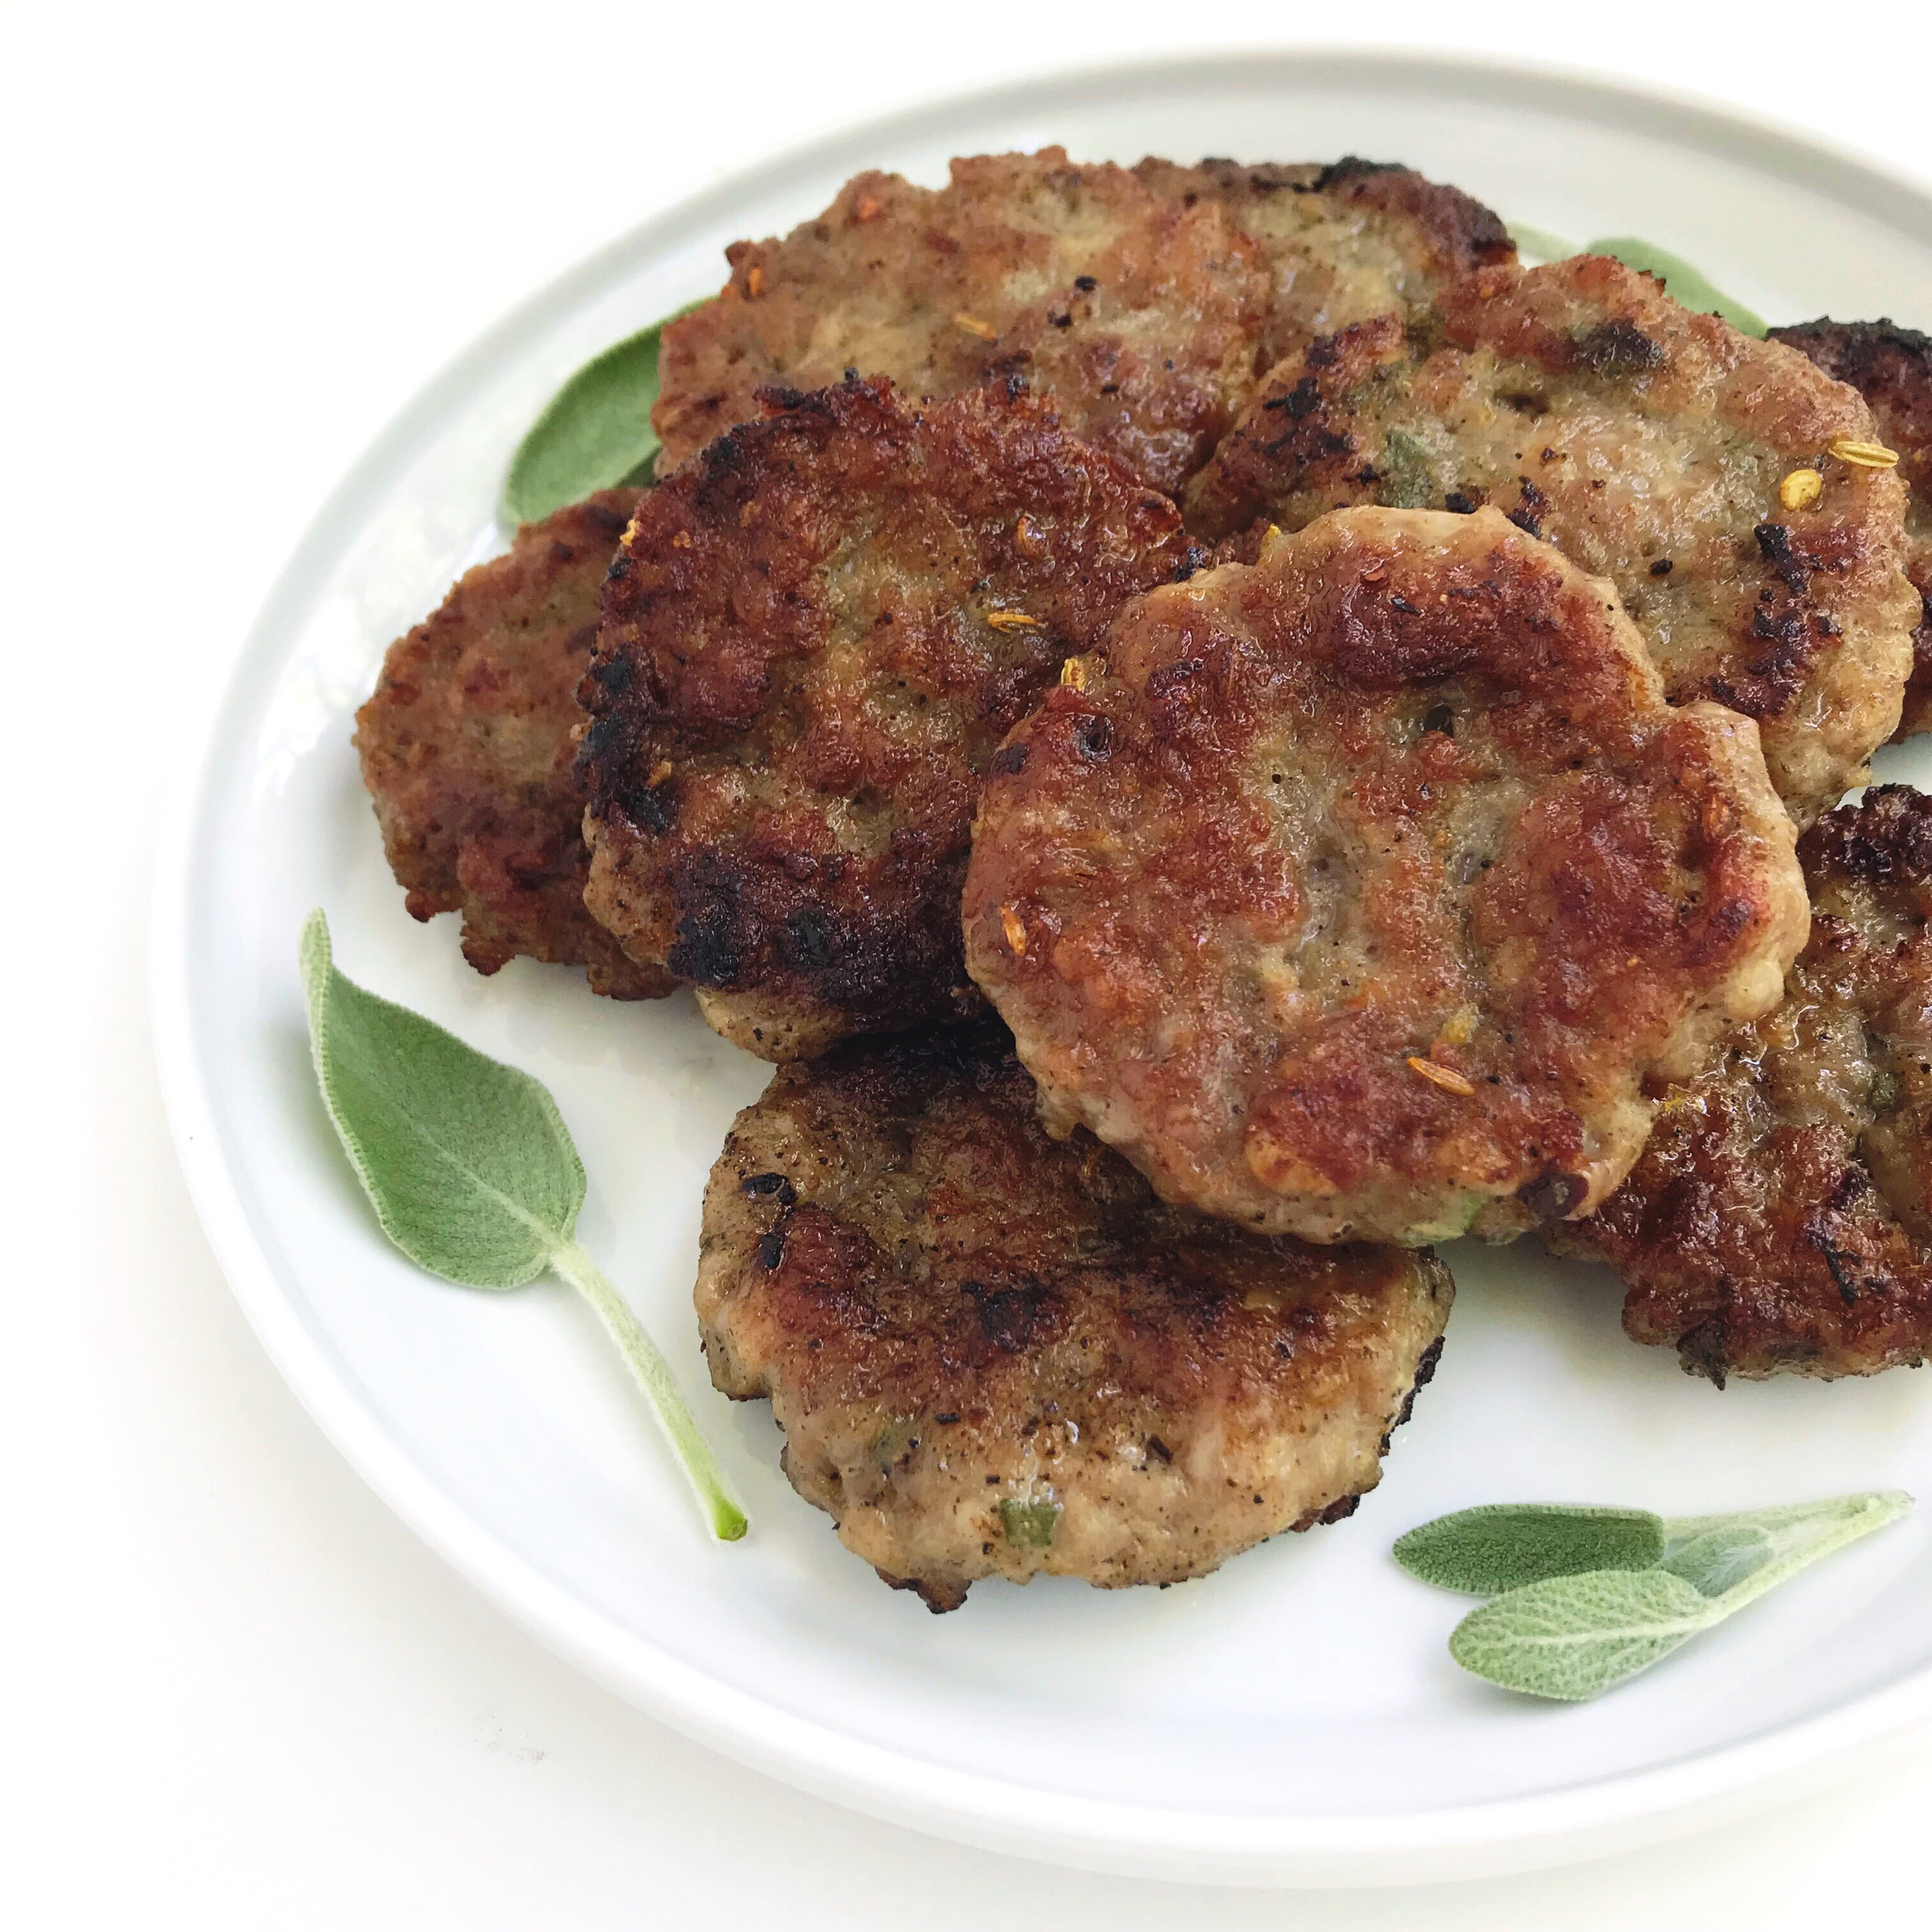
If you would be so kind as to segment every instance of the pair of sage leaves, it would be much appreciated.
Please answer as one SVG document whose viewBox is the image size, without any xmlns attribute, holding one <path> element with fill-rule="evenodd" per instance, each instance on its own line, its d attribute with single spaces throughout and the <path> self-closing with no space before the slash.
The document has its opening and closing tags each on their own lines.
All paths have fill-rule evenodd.
<svg viewBox="0 0 1932 1932">
<path fill-rule="evenodd" d="M 667 324 L 700 304 L 693 304 L 610 346 L 576 371 L 554 395 L 522 440 L 512 459 L 500 498 L 500 516 L 508 527 L 542 519 L 600 489 L 649 484 L 660 443 L 650 419 L 660 387 L 661 334 Z M 1687 308 L 1720 316 L 1746 334 L 1762 338 L 1767 326 L 1752 310 L 1724 296 L 1683 258 L 1637 237 L 1609 237 L 1590 242 L 1582 252 L 1607 255 L 1663 279 L 1668 292 Z M 1518 244 L 1531 254 L 1554 260 L 1577 252 L 1557 236 L 1519 226 L 1510 231 Z"/>
<path fill-rule="evenodd" d="M 1862 1492 L 1791 1506 L 1672 1520 L 1634 1509 L 1546 1504 L 1485 1505 L 1439 1518 L 1401 1537 L 1393 1552 L 1405 1570 L 1426 1582 L 1492 1599 L 1465 1618 L 1450 1638 L 1450 1655 L 1467 1671 L 1510 1689 L 1560 1701 L 1587 1700 L 1635 1676 L 1808 1566 L 1903 1515 L 1912 1498 L 1898 1490 Z"/>
<path fill-rule="evenodd" d="M 587 1189 L 585 1171 L 552 1095 L 535 1078 L 483 1054 L 421 1016 L 358 987 L 334 965 L 326 919 L 317 909 L 305 923 L 299 950 L 314 1067 L 326 1112 L 386 1234 L 405 1255 L 428 1271 L 460 1285 L 495 1291 L 522 1287 L 548 1270 L 577 1288 L 594 1309 L 643 1391 L 718 1538 L 742 1538 L 748 1525 L 654 1343 L 616 1289 L 575 1239 L 575 1223 Z"/>
</svg>

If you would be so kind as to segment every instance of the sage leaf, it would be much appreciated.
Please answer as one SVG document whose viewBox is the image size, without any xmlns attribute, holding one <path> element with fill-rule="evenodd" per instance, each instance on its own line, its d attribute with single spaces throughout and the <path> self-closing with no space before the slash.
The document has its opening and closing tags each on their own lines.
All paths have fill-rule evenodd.
<svg viewBox="0 0 1932 1932">
<path fill-rule="evenodd" d="M 1512 223 L 1507 225 L 1510 239 L 1523 254 L 1534 256 L 1544 262 L 1564 259 L 1578 252 L 1569 242 L 1550 232 L 1525 224 Z"/>
<path fill-rule="evenodd" d="M 1603 1570 L 1549 1578 L 1509 1592 L 1468 1614 L 1450 1637 L 1450 1654 L 1465 1669 L 1502 1687 L 1553 1700 L 1580 1702 L 1594 1696 L 1657 1662 L 1726 1613 L 1685 1580 L 1663 1570 Z"/>
<path fill-rule="evenodd" d="M 1400 1539 L 1394 1552 L 1404 1568 L 1424 1580 L 1475 1593 L 1501 1592 L 1462 1620 L 1449 1640 L 1451 1656 L 1471 1672 L 1510 1688 L 1564 1701 L 1591 1698 L 1641 1670 L 1808 1566 L 1904 1514 L 1912 1500 L 1904 1492 L 1882 1490 L 1730 1514 L 1666 1520 L 1639 1510 L 1557 1505 L 1492 1505 L 1459 1512 L 1423 1526 Z"/>
<path fill-rule="evenodd" d="M 552 1096 L 533 1077 L 484 1055 L 424 1017 L 358 987 L 335 968 L 326 918 L 318 908 L 304 923 L 299 952 L 315 1071 L 326 1112 L 384 1231 L 403 1252 L 426 1270 L 462 1286 L 499 1291 L 520 1286 L 549 1269 L 577 1288 L 595 1309 L 646 1395 L 718 1538 L 741 1538 L 748 1526 L 658 1352 L 628 1306 L 574 1238 L 586 1187 L 584 1169 Z"/>
<path fill-rule="evenodd" d="M 1610 256 L 1635 269 L 1656 275 L 1664 281 L 1667 293 L 1684 308 L 1720 316 L 1744 334 L 1762 338 L 1767 333 L 1767 324 L 1754 311 L 1720 292 L 1690 263 L 1670 251 L 1636 237 L 1612 236 L 1588 243 L 1585 253 Z"/>
<path fill-rule="evenodd" d="M 1911 1497 L 1900 1490 L 1856 1493 L 1812 1502 L 1712 1517 L 1675 1520 L 1666 1524 L 1670 1541 L 1662 1568 L 1689 1581 L 1704 1594 L 1723 1600 L 1726 1616 L 1803 1568 L 1902 1516 L 1911 1505 Z"/>
<path fill-rule="evenodd" d="M 320 910 L 311 914 L 302 934 L 301 957 L 316 1070 L 326 1108 L 386 1234 L 417 1264 L 446 1279 L 476 1288 L 508 1289 L 532 1280 L 572 1236 L 586 1187 L 584 1172 L 551 1096 L 534 1078 L 481 1054 L 423 1017 L 356 987 L 334 968 L 326 922 Z"/>
<path fill-rule="evenodd" d="M 552 398 L 518 446 L 507 472 L 500 502 L 500 520 L 508 526 L 542 519 L 600 489 L 649 483 L 660 442 L 650 419 L 659 389 L 659 352 L 662 328 L 694 304 L 608 347 L 575 372 Z"/>
<path fill-rule="evenodd" d="M 1672 1548 L 1660 1567 L 1688 1582 L 1707 1598 L 1721 1596 L 1762 1568 L 1773 1554 L 1772 1540 L 1764 1529 L 1754 1524 L 1740 1522 L 1721 1526 L 1698 1534 Z"/>
<path fill-rule="evenodd" d="M 1393 1546 L 1395 1559 L 1412 1575 L 1439 1587 L 1481 1595 L 1495 1594 L 1546 1579 L 1596 1570 L 1639 1570 L 1653 1567 L 1664 1556 L 1666 1538 L 1664 1520 L 1648 1511 L 1612 1508 L 1540 1504 L 1483 1505 L 1444 1516 L 1407 1533 Z"/>
</svg>

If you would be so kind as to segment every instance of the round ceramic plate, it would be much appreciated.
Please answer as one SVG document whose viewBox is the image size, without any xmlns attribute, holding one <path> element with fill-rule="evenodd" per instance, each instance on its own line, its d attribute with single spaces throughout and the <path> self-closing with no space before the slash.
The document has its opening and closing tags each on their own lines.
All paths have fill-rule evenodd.
<svg viewBox="0 0 1932 1932">
<path fill-rule="evenodd" d="M 1267 1544 L 1208 1579 L 1163 1592 L 986 1582 L 946 1618 L 883 1587 L 779 1474 L 779 1437 L 764 1406 L 731 1406 L 709 1387 L 690 1306 L 702 1185 L 734 1112 L 759 1092 L 767 1070 L 709 1034 L 684 999 L 638 1007 L 596 1000 L 574 974 L 520 962 L 487 981 L 460 962 L 452 920 L 415 926 L 385 867 L 349 736 L 386 645 L 501 542 L 491 509 L 508 452 L 560 379 L 604 344 L 717 286 L 728 242 L 786 230 L 866 166 L 938 182 L 950 154 L 1064 143 L 1077 158 L 1396 157 L 1558 237 L 1637 233 L 1689 256 L 1722 288 L 1775 321 L 1832 314 L 1932 322 L 1932 198 L 1856 161 L 1742 118 L 1576 79 L 1432 60 L 1276 53 L 1052 77 L 878 124 L 768 165 L 644 226 L 524 308 L 450 370 L 385 436 L 318 518 L 246 644 L 160 879 L 154 960 L 158 1046 L 180 1154 L 216 1252 L 253 1322 L 300 1396 L 366 1478 L 449 1561 L 543 1640 L 662 1719 L 743 1760 L 880 1815 L 1006 1850 L 1132 1872 L 1256 1882 L 1369 1882 L 1520 1866 L 1624 1844 L 1787 1787 L 1856 1742 L 1932 1704 L 1932 1508 L 1810 1574 L 1625 1688 L 1580 1708 L 1516 1699 L 1458 1672 L 1444 1643 L 1466 1604 L 1406 1579 L 1388 1555 L 1400 1532 L 1455 1507 L 1505 1498 L 1615 1501 L 1689 1514 L 1892 1484 L 1932 1495 L 1932 1382 L 1902 1371 L 1866 1383 L 1711 1387 L 1622 1339 L 1611 1280 L 1516 1249 L 1450 1252 L 1461 1288 L 1442 1370 L 1396 1442 L 1382 1485 L 1346 1525 Z M 583 1235 L 663 1343 L 754 1520 L 744 1543 L 711 1544 L 590 1313 L 560 1286 L 491 1297 L 426 1279 L 386 1246 L 334 1144 L 312 1085 L 295 964 L 302 916 L 324 905 L 344 969 L 549 1083 L 592 1177 Z M 1932 754 L 1886 753 L 1886 775 L 1932 778 Z"/>
</svg>

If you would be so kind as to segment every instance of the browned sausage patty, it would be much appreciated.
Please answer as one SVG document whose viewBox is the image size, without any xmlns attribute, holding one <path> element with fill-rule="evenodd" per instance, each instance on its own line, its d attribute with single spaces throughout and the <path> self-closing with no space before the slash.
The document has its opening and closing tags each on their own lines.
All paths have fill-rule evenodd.
<svg viewBox="0 0 1932 1932">
<path fill-rule="evenodd" d="M 1191 566 L 1175 507 L 1060 428 L 1052 406 L 1009 385 L 916 412 L 883 383 L 853 382 L 813 395 L 778 398 L 771 419 L 732 431 L 645 499 L 610 578 L 580 764 L 590 799 L 590 907 L 639 963 L 694 983 L 710 1024 L 748 1050 L 774 1060 L 809 1055 L 845 1033 L 889 1030 L 977 1006 L 962 962 L 958 906 L 980 775 L 1000 740 L 1072 656 L 1090 648 L 1125 598 Z"/>
<path fill-rule="evenodd" d="M 356 744 L 391 866 L 416 919 L 460 911 L 464 955 L 479 972 L 493 974 L 515 956 L 586 966 L 595 990 L 620 998 L 661 998 L 676 983 L 659 968 L 633 962 L 586 912 L 582 896 L 590 862 L 581 830 L 584 799 L 573 777 L 574 734 L 582 718 L 575 689 L 592 657 L 602 580 L 638 496 L 635 491 L 610 490 L 520 530 L 508 554 L 466 573 L 436 613 L 390 647 L 376 690 L 357 714 Z"/>
<path fill-rule="evenodd" d="M 1918 622 L 1913 633 L 1914 664 L 1898 736 L 1932 730 L 1932 338 L 1882 320 L 1875 323 L 1835 322 L 1826 320 L 1772 330 L 1771 338 L 1798 350 L 1835 379 L 1859 391 L 1872 411 L 1880 439 L 1897 452 L 1910 494 L 1906 515 L 1905 569 L 1922 599 Z"/>
<path fill-rule="evenodd" d="M 1327 166 L 1253 166 L 1214 160 L 1190 167 L 1150 158 L 1133 169 L 1068 164 L 1063 149 L 956 160 L 948 188 L 931 191 L 878 172 L 856 177 L 824 214 L 782 240 L 734 246 L 731 282 L 716 300 L 667 328 L 656 421 L 670 466 L 755 410 L 757 389 L 774 380 L 806 388 L 835 381 L 846 369 L 889 376 L 912 394 L 941 396 L 1016 372 L 1055 395 L 1070 428 L 1118 456 L 1155 487 L 1176 492 L 1228 428 L 1260 371 L 1320 331 L 1389 310 L 1425 306 L 1442 281 L 1515 256 L 1498 218 L 1468 197 L 1399 167 L 1349 158 Z"/>
<path fill-rule="evenodd" d="M 1118 166 L 1070 166 L 1063 149 L 955 160 L 949 187 L 934 191 L 878 172 L 853 178 L 824 214 L 781 240 L 737 243 L 728 250 L 732 279 L 717 298 L 665 328 L 654 422 L 664 443 L 661 467 L 677 464 L 725 430 L 757 416 L 757 392 L 775 381 L 808 389 L 836 382 L 846 370 L 888 377 L 913 397 L 944 397 L 1016 373 L 1054 396 L 1068 428 L 1120 459 L 1146 482 L 1172 494 L 1205 459 L 1252 387 L 1270 280 L 1259 252 L 1215 202 L 1160 195 Z"/>
<path fill-rule="evenodd" d="M 1882 787 L 1820 819 L 1798 845 L 1813 904 L 1810 940 L 1790 976 L 1783 1005 L 1738 1036 L 1715 1069 L 1666 1095 L 1652 1139 L 1628 1180 L 1593 1218 L 1550 1232 L 1561 1251 L 1609 1262 L 1628 1284 L 1624 1325 L 1636 1341 L 1676 1346 L 1687 1370 L 1715 1380 L 1792 1372 L 1833 1378 L 1922 1361 L 1932 1348 L 1932 799 L 1905 787 Z"/>
<path fill-rule="evenodd" d="M 968 968 L 1007 1021 L 1057 1119 L 1082 1123 L 1129 1156 L 1166 1198 L 1305 1238 L 1424 1241 L 1468 1231 L 1493 1239 L 1592 1208 L 1623 1178 L 1649 1131 L 1646 1076 L 1696 1072 L 1724 1028 L 1773 1006 L 1806 923 L 1790 824 L 1770 788 L 1751 723 L 1708 703 L 1674 710 L 1612 592 L 1489 510 L 1468 516 L 1370 508 L 1341 512 L 1264 545 L 1258 566 L 1231 564 L 1135 600 L 1111 628 L 1106 670 L 1053 690 L 992 762 L 976 824 L 964 902 Z"/>
<path fill-rule="evenodd" d="M 1428 310 L 1443 284 L 1483 267 L 1514 263 L 1516 249 L 1499 218 L 1458 188 L 1430 182 L 1406 167 L 1349 157 L 1328 166 L 1249 165 L 1214 158 L 1191 167 L 1150 158 L 1135 170 L 1150 188 L 1188 202 L 1217 201 L 1261 250 L 1273 277 L 1269 315 L 1262 343 L 1262 368 L 1305 347 L 1311 338 L 1384 314 L 1416 315 Z"/>
<path fill-rule="evenodd" d="M 1310 1249 L 1162 1206 L 1128 1165 L 1084 1134 L 1056 1143 L 1039 1126 L 1033 1084 L 988 1025 L 948 1035 L 853 1044 L 807 1067 L 785 1070 L 736 1123 L 707 1189 L 697 1301 L 714 1381 L 737 1399 L 769 1395 L 787 1439 L 784 1467 L 799 1492 L 834 1516 L 844 1544 L 936 1610 L 954 1608 L 980 1577 L 1070 1574 L 1108 1587 L 1197 1576 L 1276 1532 L 1337 1520 L 1376 1481 L 1388 1438 L 1433 1369 L 1453 1292 L 1448 1270 L 1431 1256 L 1384 1248 Z"/>
<path fill-rule="evenodd" d="M 1322 340 L 1277 368 L 1188 496 L 1191 526 L 1216 539 L 1263 517 L 1292 529 L 1337 506 L 1368 503 L 1466 510 L 1489 502 L 1614 585 L 1660 666 L 1672 701 L 1710 697 L 1757 720 L 1774 783 L 1801 823 L 1837 800 L 1896 725 L 1920 602 L 1903 575 L 1905 484 L 1893 471 L 1857 466 L 1830 454 L 1834 442 L 1874 436 L 1870 412 L 1857 394 L 1781 344 L 1757 341 L 1672 302 L 1655 280 L 1606 258 L 1583 256 L 1522 272 L 1489 268 L 1444 291 L 1436 315 L 1418 326 L 1382 317 Z M 1780 484 L 1801 467 L 1822 473 L 1822 493 L 1808 508 L 1784 506 Z"/>
</svg>

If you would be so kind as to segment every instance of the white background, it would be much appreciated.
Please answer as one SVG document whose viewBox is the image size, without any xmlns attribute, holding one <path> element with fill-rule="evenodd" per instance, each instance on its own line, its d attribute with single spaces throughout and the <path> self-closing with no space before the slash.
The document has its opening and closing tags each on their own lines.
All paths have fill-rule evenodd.
<svg viewBox="0 0 1932 1932">
<path fill-rule="evenodd" d="M 1287 10 L 990 4 L 884 7 L 413 5 L 178 4 L 24 8 L 0 32 L 0 530 L 5 532 L 4 830 L 7 1248 L 0 1360 L 0 1921 L 24 1927 L 719 1927 L 974 1928 L 1010 1918 L 1135 1928 L 1813 1927 L 1922 1911 L 1924 1820 L 1932 1814 L 1932 1734 L 1864 1756 L 1825 1795 L 1744 1826 L 1571 1870 L 1420 1891 L 1273 1896 L 1102 1880 L 958 1849 L 851 1816 L 722 1762 L 619 1704 L 547 1656 L 446 1574 L 338 1461 L 281 1385 L 230 1300 L 193 1220 L 164 1131 L 145 1031 L 145 904 L 157 810 L 268 581 L 334 478 L 416 388 L 508 304 L 641 216 L 754 158 L 855 118 L 1010 74 L 1214 39 L 1447 46 L 1570 64 L 1700 89 L 1932 172 L 1922 10 L 1637 4 L 1576 10 L 1576 24 L 1395 1 L 1300 26 Z"/>
</svg>

